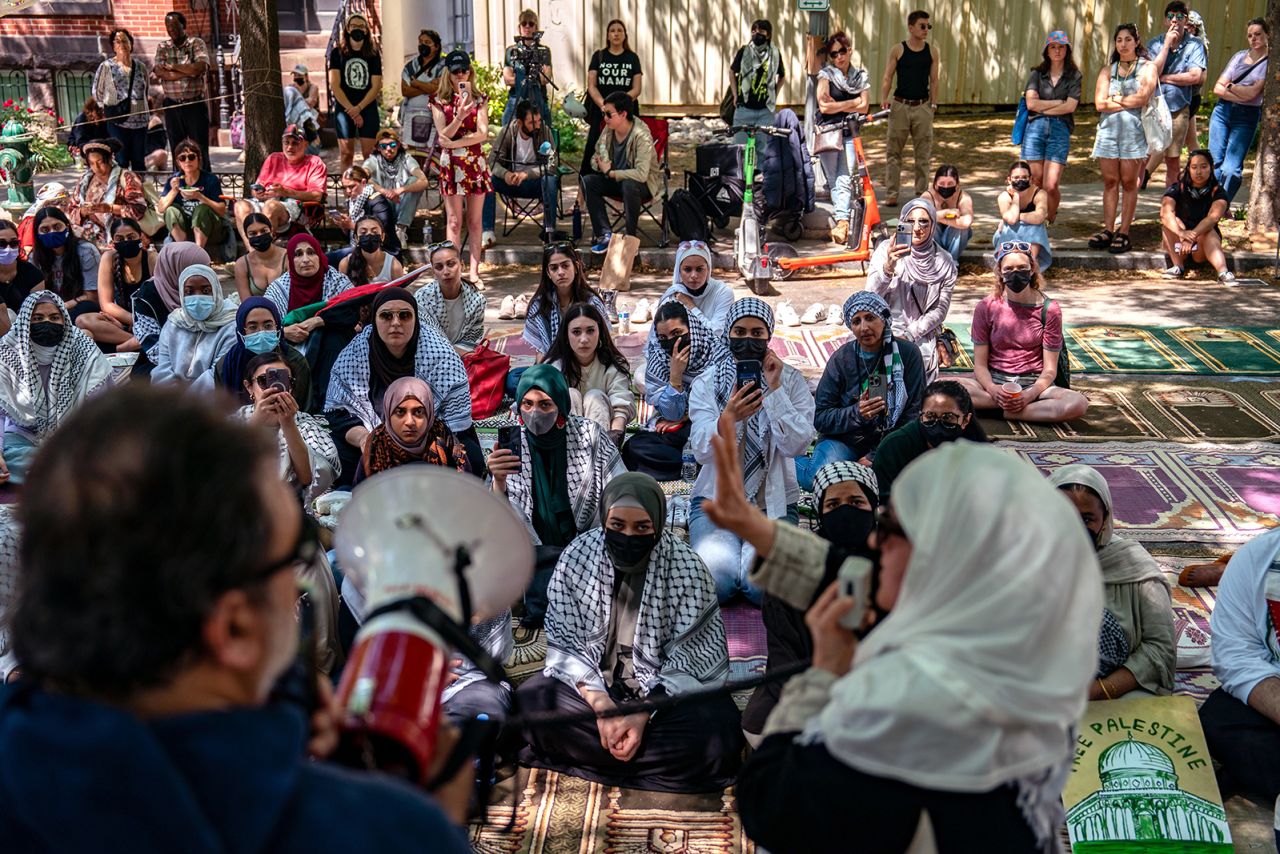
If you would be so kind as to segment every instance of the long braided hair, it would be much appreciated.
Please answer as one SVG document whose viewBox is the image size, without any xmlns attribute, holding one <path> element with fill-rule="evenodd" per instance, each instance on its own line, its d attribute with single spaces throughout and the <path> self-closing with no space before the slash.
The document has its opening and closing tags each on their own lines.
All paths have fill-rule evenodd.
<svg viewBox="0 0 1280 854">
<path fill-rule="evenodd" d="M 117 300 L 130 286 L 127 278 L 126 261 L 120 251 L 114 251 L 113 290 Z M 143 232 L 139 222 L 132 218 L 124 217 L 113 219 L 109 231 L 109 236 L 113 239 L 121 229 L 126 227 L 132 229 L 141 237 Z M 140 267 L 140 278 L 144 277 L 147 248 L 145 242 L 141 252 L 138 256 Z M 132 284 L 135 286 L 141 283 L 141 278 L 138 282 Z"/>
</svg>

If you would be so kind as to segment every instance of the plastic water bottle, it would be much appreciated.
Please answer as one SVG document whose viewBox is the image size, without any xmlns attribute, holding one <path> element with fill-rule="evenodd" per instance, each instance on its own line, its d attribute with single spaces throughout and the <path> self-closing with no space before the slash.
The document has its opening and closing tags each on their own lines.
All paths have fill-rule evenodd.
<svg viewBox="0 0 1280 854">
<path fill-rule="evenodd" d="M 696 481 L 699 467 L 692 453 L 686 450 L 682 457 L 681 475 L 683 480 L 687 483 L 691 485 Z"/>
<path fill-rule="evenodd" d="M 583 220 L 582 213 L 579 201 L 575 200 L 574 206 L 572 210 L 572 237 L 575 242 L 582 239 L 583 229 Z"/>
<path fill-rule="evenodd" d="M 631 332 L 630 311 L 618 311 L 618 335 L 625 335 Z"/>
<path fill-rule="evenodd" d="M 427 221 L 424 227 L 424 244 L 429 247 L 433 244 L 433 229 L 430 220 Z"/>
</svg>

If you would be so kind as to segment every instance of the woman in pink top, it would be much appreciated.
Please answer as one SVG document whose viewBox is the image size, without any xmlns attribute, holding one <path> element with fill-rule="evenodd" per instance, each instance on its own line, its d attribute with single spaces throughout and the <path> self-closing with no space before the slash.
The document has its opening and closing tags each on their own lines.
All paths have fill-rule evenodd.
<svg viewBox="0 0 1280 854">
<path fill-rule="evenodd" d="M 1056 386 L 1054 382 L 1064 345 L 1061 309 L 1043 295 L 1043 278 L 1032 259 L 1030 245 L 1023 242 L 1001 243 L 996 252 L 996 280 L 993 293 L 975 307 L 971 331 L 974 348 L 974 377 L 960 379 L 970 394 L 976 409 L 1000 409 L 1007 420 L 1056 423 L 1083 417 L 1089 400 L 1081 393 Z M 1006 384 L 1017 384 L 1019 392 L 1006 391 Z"/>
</svg>

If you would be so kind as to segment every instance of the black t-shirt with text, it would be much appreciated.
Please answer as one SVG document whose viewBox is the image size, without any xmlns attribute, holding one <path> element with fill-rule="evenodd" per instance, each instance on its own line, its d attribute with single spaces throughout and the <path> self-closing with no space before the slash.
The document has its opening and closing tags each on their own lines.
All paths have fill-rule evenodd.
<svg viewBox="0 0 1280 854">
<path fill-rule="evenodd" d="M 593 54 L 588 70 L 598 72 L 596 85 L 603 99 L 617 92 L 627 92 L 631 89 L 635 77 L 642 73 L 640 60 L 637 54 L 630 50 L 625 50 L 620 54 L 615 55 L 607 49 L 600 49 Z"/>
<path fill-rule="evenodd" d="M 382 66 L 381 57 L 377 54 L 367 57 L 354 53 L 344 56 L 340 48 L 335 47 L 329 57 L 329 68 L 340 70 L 340 82 L 342 91 L 352 105 L 358 104 L 367 94 L 372 86 L 373 77 L 382 75 Z"/>
</svg>

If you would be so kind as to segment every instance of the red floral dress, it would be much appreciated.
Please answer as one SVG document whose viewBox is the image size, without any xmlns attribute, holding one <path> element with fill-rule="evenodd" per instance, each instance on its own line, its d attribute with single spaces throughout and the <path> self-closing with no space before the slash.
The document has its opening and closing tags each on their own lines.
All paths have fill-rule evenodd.
<svg viewBox="0 0 1280 854">
<path fill-rule="evenodd" d="M 441 195 L 447 196 L 488 194 L 494 190 L 488 163 L 483 151 L 483 145 L 478 143 L 464 148 L 441 149 L 439 179 Z M 432 104 L 442 111 L 446 126 L 452 124 L 461 101 L 461 94 L 457 93 L 449 103 L 433 97 Z M 456 134 L 457 139 L 477 131 L 477 112 L 473 111 L 463 122 Z M 481 100 L 478 109 L 486 109 L 486 102 Z"/>
</svg>

